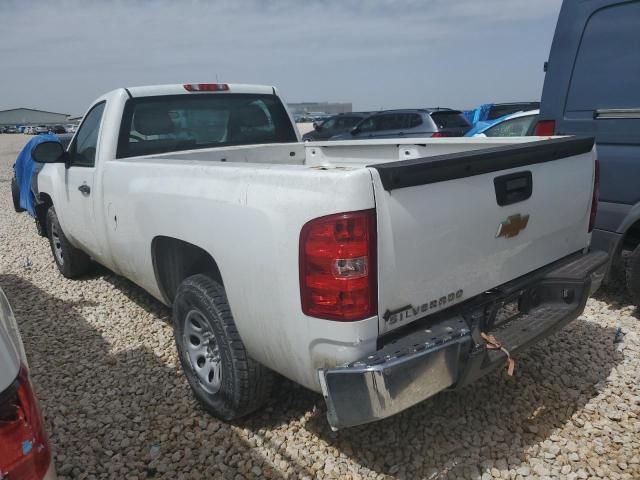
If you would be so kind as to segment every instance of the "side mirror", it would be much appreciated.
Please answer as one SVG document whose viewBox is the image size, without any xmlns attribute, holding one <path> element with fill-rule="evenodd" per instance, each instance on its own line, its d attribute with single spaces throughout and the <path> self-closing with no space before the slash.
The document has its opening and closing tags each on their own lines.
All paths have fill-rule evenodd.
<svg viewBox="0 0 640 480">
<path fill-rule="evenodd" d="M 64 157 L 65 151 L 63 147 L 59 142 L 51 141 L 47 141 L 39 144 L 33 149 L 32 154 L 33 160 L 39 163 L 62 163 L 65 161 Z"/>
<path fill-rule="evenodd" d="M 318 124 L 317 122 L 314 122 L 313 125 L 314 130 L 319 131 L 321 131 L 323 129 L 322 124 Z"/>
</svg>

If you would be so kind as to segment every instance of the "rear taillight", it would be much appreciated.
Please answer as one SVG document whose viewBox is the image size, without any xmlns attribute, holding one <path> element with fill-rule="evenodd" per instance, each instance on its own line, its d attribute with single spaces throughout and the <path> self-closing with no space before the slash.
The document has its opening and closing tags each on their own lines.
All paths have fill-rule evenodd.
<svg viewBox="0 0 640 480">
<path fill-rule="evenodd" d="M 594 182 L 593 189 L 591 206 L 590 217 L 588 232 L 590 232 L 594 229 L 597 212 L 599 197 L 600 171 L 599 161 L 596 158 L 595 162 L 594 173 Z"/>
<path fill-rule="evenodd" d="M 431 135 L 431 138 L 441 138 L 448 137 L 452 136 L 448 133 L 444 132 L 436 132 Z"/>
<path fill-rule="evenodd" d="M 41 480 L 46 474 L 50 464 L 51 456 L 41 414 L 26 369 L 22 368 L 19 373 L 18 377 L 6 391 L 0 394 L 0 479 Z"/>
<path fill-rule="evenodd" d="M 535 127 L 535 136 L 553 136 L 555 133 L 555 120 L 539 120 Z"/>
<path fill-rule="evenodd" d="M 184 84 L 183 86 L 186 90 L 190 92 L 213 91 L 229 91 L 229 84 L 209 83 L 200 83 L 198 84 Z"/>
<path fill-rule="evenodd" d="M 300 270 L 300 287 L 302 310 L 307 315 L 319 318 L 342 321 L 355 321 L 364 319 L 377 314 L 376 223 L 375 209 L 337 214 L 318 218 L 304 224 L 300 236 L 299 266 Z"/>
</svg>

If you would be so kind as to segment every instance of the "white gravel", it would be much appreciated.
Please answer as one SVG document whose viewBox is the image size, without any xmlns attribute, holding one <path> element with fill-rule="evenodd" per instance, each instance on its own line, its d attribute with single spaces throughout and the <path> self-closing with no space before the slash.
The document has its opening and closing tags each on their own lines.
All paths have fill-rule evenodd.
<svg viewBox="0 0 640 480">
<path fill-rule="evenodd" d="M 56 270 L 46 240 L 37 236 L 31 217 L 13 212 L 10 196 L 11 165 L 27 136 L 0 134 L 0 284 L 10 299 L 21 327 L 37 390 L 45 412 L 60 478 L 114 479 L 175 478 L 394 478 L 405 479 L 468 478 L 477 479 L 500 478 L 640 478 L 640 315 L 617 282 L 589 301 L 585 314 L 557 335 L 517 357 L 516 378 L 508 379 L 502 370 L 461 391 L 443 393 L 399 415 L 375 424 L 333 433 L 327 426 L 321 397 L 283 380 L 267 408 L 250 418 L 230 425 L 206 415 L 197 405 L 178 366 L 167 309 L 136 286 L 102 268 L 82 280 L 65 280 Z M 613 345 L 614 332 L 619 325 L 626 334 L 622 343 Z"/>
</svg>

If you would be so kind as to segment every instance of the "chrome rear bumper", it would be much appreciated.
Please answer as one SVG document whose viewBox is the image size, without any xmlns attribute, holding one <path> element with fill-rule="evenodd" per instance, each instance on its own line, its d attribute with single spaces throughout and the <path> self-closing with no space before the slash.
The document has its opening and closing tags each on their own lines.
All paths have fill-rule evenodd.
<svg viewBox="0 0 640 480">
<path fill-rule="evenodd" d="M 552 266 L 524 277 L 443 313 L 414 322 L 411 331 L 393 339 L 375 353 L 344 366 L 318 371 L 321 388 L 327 404 L 327 417 L 332 428 L 336 429 L 367 423 L 391 416 L 424 400 L 449 387 L 468 384 L 504 363 L 506 357 L 501 351 L 487 350 L 479 335 L 481 331 L 492 333 L 512 354 L 525 347 L 553 333 L 581 314 L 588 298 L 600 285 L 606 268 L 607 256 L 604 252 L 593 252 L 585 255 L 575 255 Z M 496 315 L 499 308 L 516 297 L 521 313 L 497 325 Z"/>
</svg>

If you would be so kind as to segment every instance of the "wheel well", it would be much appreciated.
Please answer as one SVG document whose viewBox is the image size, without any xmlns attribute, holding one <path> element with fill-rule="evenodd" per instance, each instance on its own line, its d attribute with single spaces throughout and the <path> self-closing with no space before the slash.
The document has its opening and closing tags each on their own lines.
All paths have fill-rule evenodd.
<svg viewBox="0 0 640 480">
<path fill-rule="evenodd" d="M 223 285 L 222 278 L 217 264 L 211 255 L 203 249 L 190 243 L 172 237 L 158 236 L 152 242 L 152 257 L 156 279 L 162 294 L 168 302 L 172 303 L 179 285 L 188 277 L 198 274 L 204 274 Z"/>
<path fill-rule="evenodd" d="M 53 204 L 51 197 L 46 193 L 38 193 L 38 201 L 35 207 L 36 220 L 39 226 L 38 232 L 41 236 L 45 237 L 47 236 L 46 225 L 46 220 L 47 212 Z"/>
<path fill-rule="evenodd" d="M 47 208 L 53 205 L 53 203 L 51 197 L 46 193 L 39 193 L 38 196 L 38 204 L 41 205 L 45 205 L 48 207 Z"/>
<path fill-rule="evenodd" d="M 632 250 L 636 248 L 640 243 L 640 220 L 638 220 L 628 228 L 625 233 L 622 245 L 622 250 Z"/>
</svg>

